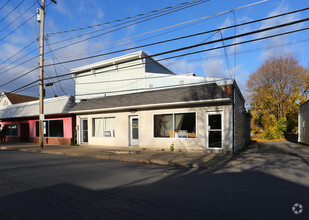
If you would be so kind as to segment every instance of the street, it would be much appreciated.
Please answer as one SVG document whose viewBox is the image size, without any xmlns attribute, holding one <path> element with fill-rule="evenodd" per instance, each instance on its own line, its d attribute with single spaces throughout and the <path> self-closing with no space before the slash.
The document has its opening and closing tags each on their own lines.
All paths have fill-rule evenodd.
<svg viewBox="0 0 309 220">
<path fill-rule="evenodd" d="M 309 219 L 309 175 L 308 150 L 295 148 L 289 149 L 284 142 L 278 152 L 276 146 L 261 145 L 250 148 L 245 152 L 234 157 L 224 168 L 213 171 L 207 171 L 202 169 L 184 168 L 138 164 L 118 161 L 110 161 L 86 158 L 72 157 L 5 150 L 0 152 L 0 219 L 136 219 L 263 219 Z M 295 203 L 302 204 L 302 209 L 299 214 L 294 214 L 292 208 Z M 267 152 L 267 148 L 275 151 Z"/>
</svg>

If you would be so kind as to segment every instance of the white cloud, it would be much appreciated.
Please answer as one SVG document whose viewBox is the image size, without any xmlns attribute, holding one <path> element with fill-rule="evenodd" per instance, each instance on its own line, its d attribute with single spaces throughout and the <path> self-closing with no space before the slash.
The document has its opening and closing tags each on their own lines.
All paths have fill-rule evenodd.
<svg viewBox="0 0 309 220">
<path fill-rule="evenodd" d="M 220 77 L 227 77 L 225 76 L 224 65 L 224 61 L 221 59 L 215 58 L 211 58 L 204 62 L 203 62 L 202 66 L 205 73 L 205 76 Z"/>
</svg>

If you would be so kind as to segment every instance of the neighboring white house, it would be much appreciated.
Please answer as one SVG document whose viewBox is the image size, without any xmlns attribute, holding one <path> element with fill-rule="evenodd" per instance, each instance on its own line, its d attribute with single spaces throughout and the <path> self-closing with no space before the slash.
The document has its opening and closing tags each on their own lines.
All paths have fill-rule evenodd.
<svg viewBox="0 0 309 220">
<path fill-rule="evenodd" d="M 306 144 L 309 144 L 309 100 L 299 106 L 298 126 L 298 142 Z"/>
<path fill-rule="evenodd" d="M 214 150 L 236 152 L 244 147 L 247 142 L 245 136 L 251 132 L 245 132 L 245 119 L 246 115 L 245 106 L 245 101 L 234 79 L 195 76 L 193 73 L 180 75 L 175 74 L 140 50 L 139 52 L 134 53 L 81 67 L 71 70 L 75 83 L 75 92 L 76 104 L 69 112 L 76 115 L 77 131 L 79 144 L 114 146 L 137 146 L 151 148 L 167 148 L 174 143 L 176 148 L 183 149 Z"/>
</svg>

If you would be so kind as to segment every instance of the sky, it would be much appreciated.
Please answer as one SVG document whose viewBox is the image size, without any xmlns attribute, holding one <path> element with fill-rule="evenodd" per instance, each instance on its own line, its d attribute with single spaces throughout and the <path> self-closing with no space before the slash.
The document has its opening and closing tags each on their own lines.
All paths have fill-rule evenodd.
<svg viewBox="0 0 309 220">
<path fill-rule="evenodd" d="M 58 0 L 56 5 L 50 0 L 46 0 L 45 35 L 45 64 L 49 65 L 45 69 L 45 77 L 55 76 L 69 73 L 70 69 L 141 50 L 152 55 L 197 44 L 206 43 L 201 46 L 153 57 L 177 74 L 194 73 L 199 76 L 211 76 L 229 78 L 235 78 L 246 98 L 246 83 L 250 75 L 270 56 L 291 54 L 299 60 L 300 65 L 308 68 L 309 56 L 309 31 L 307 30 L 281 36 L 223 48 L 221 47 L 233 44 L 308 27 L 308 21 L 268 31 L 218 42 L 206 44 L 208 42 L 294 21 L 307 18 L 309 10 L 255 23 L 199 35 L 192 37 L 135 49 L 130 48 L 209 31 L 284 13 L 308 7 L 309 5 L 305 0 L 209 0 L 200 1 L 180 0 L 129 0 L 115 0 L 111 1 L 93 0 Z M 21 87 L 38 80 L 39 44 L 40 25 L 37 21 L 36 9 L 40 7 L 37 0 L 0 0 L 0 91 L 10 92 Z M 74 85 L 73 80 L 66 77 L 64 81 L 58 82 L 61 78 L 54 78 L 54 85 L 46 88 L 46 97 L 66 95 L 74 95 Z M 22 90 L 18 90 L 19 94 L 38 96 L 39 90 L 37 82 Z M 64 62 L 96 55 L 113 52 L 119 50 L 125 51 L 63 64 L 51 65 L 55 63 Z M 171 59 L 166 58 L 189 53 L 194 54 Z M 202 50 L 209 50 L 202 52 L 196 53 Z"/>
</svg>

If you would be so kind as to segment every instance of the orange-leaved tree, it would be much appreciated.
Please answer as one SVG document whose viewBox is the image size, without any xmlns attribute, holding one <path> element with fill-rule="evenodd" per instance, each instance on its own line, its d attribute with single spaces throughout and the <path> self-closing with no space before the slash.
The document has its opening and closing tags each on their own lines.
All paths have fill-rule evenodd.
<svg viewBox="0 0 309 220">
<path fill-rule="evenodd" d="M 306 99 L 306 92 L 308 91 L 309 81 L 308 73 L 307 69 L 300 65 L 297 59 L 290 54 L 269 57 L 256 71 L 251 74 L 246 85 L 249 93 L 250 101 L 250 109 L 253 116 L 252 125 L 252 129 L 254 133 L 262 138 L 275 139 L 282 137 L 287 132 L 295 133 L 297 130 L 297 119 L 299 108 L 299 104 L 304 102 Z"/>
</svg>

